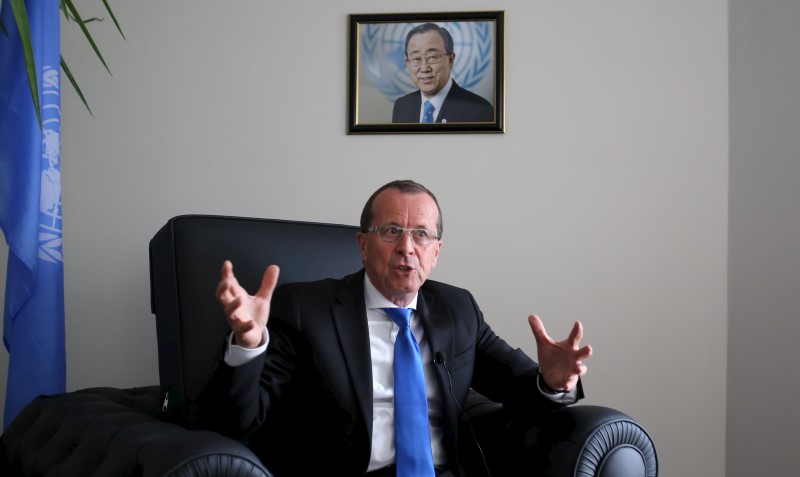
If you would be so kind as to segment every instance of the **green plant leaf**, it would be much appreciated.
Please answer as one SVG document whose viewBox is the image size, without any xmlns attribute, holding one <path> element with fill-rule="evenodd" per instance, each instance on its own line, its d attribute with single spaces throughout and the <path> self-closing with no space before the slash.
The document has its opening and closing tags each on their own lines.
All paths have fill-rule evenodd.
<svg viewBox="0 0 800 477">
<path fill-rule="evenodd" d="M 40 127 L 42 126 L 41 109 L 39 100 L 37 76 L 30 31 L 30 27 L 24 0 L 10 0 L 10 5 L 15 18 L 20 37 L 25 65 L 34 106 Z M 75 21 L 80 27 L 102 64 L 110 74 L 112 74 L 87 28 L 85 24 L 97 21 L 103 21 L 103 18 L 94 17 L 86 19 L 82 19 L 74 4 L 74 0 L 59 0 L 59 6 L 67 22 Z M 61 61 L 61 67 L 89 113 L 93 114 L 78 84 L 62 56 Z M 126 39 L 116 18 L 107 0 L 101 0 L 112 19 L 121 36 Z M 0 30 L 7 38 L 9 35 L 8 30 L 0 19 Z"/>
<path fill-rule="evenodd" d="M 122 38 L 126 40 L 126 38 L 110 6 L 107 1 L 108 0 L 102 0 L 102 1 L 118 30 Z"/>
<path fill-rule="evenodd" d="M 72 86 L 75 90 L 79 96 L 89 113 L 93 116 L 93 114 L 82 92 L 70 70 L 67 65 L 62 54 L 61 59 L 61 67 L 69 80 Z"/>
<path fill-rule="evenodd" d="M 59 6 L 65 17 L 65 18 L 68 22 L 71 21 L 70 16 L 69 18 L 68 10 L 66 4 L 66 0 L 59 0 Z"/>
<path fill-rule="evenodd" d="M 63 0 L 69 10 L 71 14 L 80 27 L 89 42 L 94 50 L 98 58 L 106 69 L 110 75 L 111 74 L 110 70 L 107 65 L 98 48 L 85 24 L 75 6 L 73 0 Z"/>
<path fill-rule="evenodd" d="M 25 5 L 24 0 L 10 0 L 10 4 L 15 18 L 20 38 L 29 84 L 38 121 L 40 128 L 42 127 L 42 121 L 37 82 L 36 68 L 32 45 L 27 11 Z"/>
</svg>

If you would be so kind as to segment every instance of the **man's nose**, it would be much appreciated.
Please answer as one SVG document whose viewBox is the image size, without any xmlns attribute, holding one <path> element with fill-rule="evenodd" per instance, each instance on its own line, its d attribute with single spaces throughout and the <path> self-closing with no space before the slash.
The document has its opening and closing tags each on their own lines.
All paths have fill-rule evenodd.
<svg viewBox="0 0 800 477">
<path fill-rule="evenodd" d="M 403 234 L 397 243 L 397 250 L 404 252 L 414 252 L 414 242 L 410 231 L 403 231 Z"/>
</svg>

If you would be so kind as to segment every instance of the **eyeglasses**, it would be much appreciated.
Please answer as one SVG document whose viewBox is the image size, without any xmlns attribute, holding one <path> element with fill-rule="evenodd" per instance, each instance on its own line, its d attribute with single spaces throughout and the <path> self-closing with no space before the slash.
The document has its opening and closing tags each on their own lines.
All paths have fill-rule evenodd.
<svg viewBox="0 0 800 477">
<path fill-rule="evenodd" d="M 420 67 L 424 61 L 427 65 L 437 64 L 444 60 L 442 59 L 450 55 L 437 53 L 435 54 L 431 54 L 424 57 L 417 56 L 405 59 L 405 61 L 409 64 L 414 67 Z"/>
<path fill-rule="evenodd" d="M 377 232 L 379 238 L 386 242 L 397 242 L 401 240 L 405 232 L 409 233 L 413 241 L 418 245 L 429 245 L 439 238 L 436 234 L 426 229 L 416 228 L 403 228 L 398 226 L 388 225 L 381 225 L 379 226 L 373 226 L 367 229 L 367 233 Z"/>
</svg>

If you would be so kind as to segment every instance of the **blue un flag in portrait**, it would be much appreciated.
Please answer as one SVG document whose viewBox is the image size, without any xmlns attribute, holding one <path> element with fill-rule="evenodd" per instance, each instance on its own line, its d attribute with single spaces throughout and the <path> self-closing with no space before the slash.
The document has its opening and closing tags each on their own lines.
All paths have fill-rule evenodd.
<svg viewBox="0 0 800 477">
<path fill-rule="evenodd" d="M 66 371 L 64 315 L 60 154 L 60 23 L 59 0 L 29 0 L 25 2 L 35 63 L 35 70 L 41 107 L 41 127 L 34 107 L 19 34 L 11 3 L 4 0 L 1 13 L 6 34 L 0 32 L 0 225 L 9 250 L 4 307 L 3 340 L 9 355 L 4 421 L 4 430 L 21 410 L 38 395 L 65 391 Z"/>
</svg>

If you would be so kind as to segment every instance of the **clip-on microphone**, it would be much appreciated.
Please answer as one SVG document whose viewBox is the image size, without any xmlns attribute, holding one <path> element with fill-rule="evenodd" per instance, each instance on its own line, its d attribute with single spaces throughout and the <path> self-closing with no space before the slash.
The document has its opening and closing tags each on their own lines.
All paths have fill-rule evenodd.
<svg viewBox="0 0 800 477">
<path fill-rule="evenodd" d="M 478 440 L 473 427 L 469 418 L 464 412 L 461 406 L 455 396 L 453 391 L 452 380 L 450 373 L 446 366 L 446 353 L 442 351 L 439 351 L 435 353 L 433 364 L 441 365 L 445 372 L 448 379 L 449 392 L 462 418 L 466 421 L 473 439 L 478 449 L 485 469 L 488 477 L 492 477 L 484 452 Z"/>
</svg>

